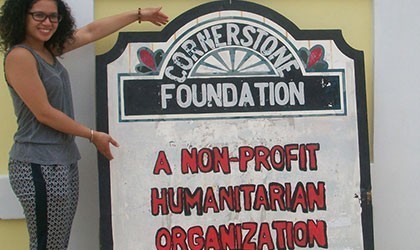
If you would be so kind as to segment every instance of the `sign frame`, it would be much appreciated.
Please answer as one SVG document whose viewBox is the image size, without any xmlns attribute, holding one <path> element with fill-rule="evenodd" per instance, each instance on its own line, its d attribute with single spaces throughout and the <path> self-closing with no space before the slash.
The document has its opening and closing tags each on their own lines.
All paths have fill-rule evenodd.
<svg viewBox="0 0 420 250">
<path fill-rule="evenodd" d="M 243 1 L 215 1 L 198 6 L 185 12 L 165 26 L 161 32 L 121 32 L 115 45 L 110 51 L 105 54 L 96 56 L 96 105 L 97 113 L 96 120 L 97 130 L 109 132 L 108 103 L 107 64 L 117 59 L 128 43 L 137 42 L 159 42 L 168 40 L 176 30 L 194 19 L 212 12 L 230 10 L 247 11 L 264 16 L 278 23 L 283 27 L 297 40 L 333 40 L 342 53 L 354 60 L 357 119 L 360 174 L 360 199 L 363 239 L 364 249 L 370 250 L 374 249 L 371 192 L 371 183 L 368 132 L 366 100 L 364 55 L 363 51 L 355 50 L 344 39 L 341 30 L 302 30 L 284 16 L 277 12 L 264 6 L 255 3 Z M 110 162 L 98 153 L 98 158 L 100 206 L 100 249 L 113 249 L 113 239 L 111 201 Z"/>
</svg>

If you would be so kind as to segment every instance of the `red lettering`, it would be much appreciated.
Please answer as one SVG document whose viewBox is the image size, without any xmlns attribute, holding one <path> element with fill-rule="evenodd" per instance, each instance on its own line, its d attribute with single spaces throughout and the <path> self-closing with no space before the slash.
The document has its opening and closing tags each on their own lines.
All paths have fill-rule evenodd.
<svg viewBox="0 0 420 250">
<path fill-rule="evenodd" d="M 260 250 L 264 249 L 264 245 L 265 247 L 266 245 L 267 249 L 274 249 L 274 245 L 273 240 L 271 236 L 269 225 L 268 223 L 262 223 L 260 227 L 260 229 L 258 239 L 258 249 Z"/>
<path fill-rule="evenodd" d="M 313 220 L 308 220 L 308 230 L 309 232 L 308 237 L 309 245 L 310 247 L 314 247 L 316 241 L 316 244 L 320 247 L 326 248 L 328 247 L 327 234 L 327 225 L 325 221 L 319 220 L 318 219 L 315 223 Z"/>
<path fill-rule="evenodd" d="M 183 189 L 181 188 L 177 188 L 177 197 L 175 200 L 175 193 L 174 188 L 169 188 L 167 194 L 168 192 L 168 199 L 169 207 L 171 212 L 177 214 L 181 214 L 183 210 Z"/>
<path fill-rule="evenodd" d="M 269 208 L 273 211 L 277 211 L 277 204 L 281 211 L 285 211 L 286 210 L 284 200 L 284 190 L 283 186 L 278 183 L 270 183 L 269 186 L 270 201 L 271 207 Z"/>
<path fill-rule="evenodd" d="M 199 172 L 206 173 L 214 172 L 217 173 L 222 170 L 224 174 L 228 174 L 231 172 L 230 165 L 229 156 L 229 152 L 227 147 L 223 147 L 221 150 L 217 147 L 212 149 L 207 148 L 203 148 L 199 150 L 192 148 L 190 152 L 188 149 L 182 149 L 181 154 L 181 171 L 183 174 L 187 174 L 190 172 L 194 174 Z"/>
<path fill-rule="evenodd" d="M 220 237 L 221 243 L 221 249 L 237 249 L 237 247 L 235 243 L 236 242 L 235 235 L 235 225 L 232 223 L 230 223 L 227 228 L 225 225 L 221 225 L 219 228 Z"/>
<path fill-rule="evenodd" d="M 321 210 L 326 210 L 326 196 L 325 192 L 326 192 L 325 186 L 325 182 L 318 182 L 318 188 L 317 186 L 316 188 L 314 183 L 307 183 L 306 185 L 306 189 L 308 201 L 308 207 L 310 211 Z"/>
<path fill-rule="evenodd" d="M 207 148 L 202 148 L 204 149 L 200 149 L 198 153 L 198 166 L 201 172 L 206 173 L 208 173 L 212 171 L 213 169 L 213 160 L 211 152 L 211 150 Z"/>
<path fill-rule="evenodd" d="M 263 146 L 259 146 L 255 147 L 255 171 L 261 171 L 261 166 L 263 166 L 268 170 L 272 169 L 271 168 L 270 164 L 268 162 L 268 158 L 270 155 L 270 150 L 267 148 Z"/>
<path fill-rule="evenodd" d="M 223 249 L 256 249 L 260 250 L 267 249 L 277 249 L 282 250 L 300 248 L 305 249 L 317 247 L 320 248 L 328 248 L 327 231 L 327 225 L 325 221 L 319 220 L 309 220 L 305 221 L 272 221 L 271 225 L 267 222 L 263 222 L 259 224 L 255 222 L 244 222 L 240 224 L 231 223 L 228 225 L 220 225 L 217 227 L 213 225 L 208 226 L 205 232 L 201 226 L 196 226 L 190 227 L 187 231 L 179 226 L 175 226 L 170 230 L 161 227 L 157 232 L 155 238 L 155 245 L 157 250 L 174 250 L 178 249 L 185 250 L 189 249 L 194 250 L 200 250 L 204 249 L 208 250 Z"/>
<path fill-rule="evenodd" d="M 240 186 L 235 186 L 234 188 L 236 200 L 235 198 L 235 211 L 240 212 L 242 209 L 241 203 L 240 200 L 241 200 L 240 197 L 240 193 L 241 189 Z"/>
<path fill-rule="evenodd" d="M 190 170 L 192 174 L 197 173 L 198 173 L 197 158 L 197 150 L 196 148 L 192 148 L 190 153 L 187 149 L 182 149 L 181 154 L 181 171 L 183 174 L 187 174 Z"/>
<path fill-rule="evenodd" d="M 161 195 L 159 198 L 159 190 L 156 188 L 152 188 L 151 193 L 151 203 L 152 215 L 156 215 L 155 216 L 159 215 L 159 211 L 161 210 L 161 214 L 163 215 L 167 215 L 169 213 L 168 209 L 167 198 L 166 200 L 167 193 L 167 189 L 165 189 L 165 188 L 161 190 Z"/>
<path fill-rule="evenodd" d="M 274 169 L 279 170 L 277 171 L 282 171 L 284 170 L 284 166 L 285 152 L 283 148 L 283 147 L 277 145 L 273 147 L 270 152 L 270 162 Z M 279 160 L 276 160 L 277 159 Z"/>
<path fill-rule="evenodd" d="M 285 183 L 284 186 L 285 192 L 284 201 L 285 199 L 286 209 L 289 210 L 290 210 L 292 205 L 291 206 L 292 202 L 291 195 L 292 191 L 290 190 L 292 190 L 291 185 L 290 183 Z"/>
<path fill-rule="evenodd" d="M 180 226 L 176 226 L 172 228 L 172 237 L 173 249 L 178 249 L 179 246 L 182 249 L 188 249 L 188 247 L 186 241 L 187 238 L 186 233 L 183 228 L 179 227 Z"/>
<path fill-rule="evenodd" d="M 250 222 L 246 222 L 242 224 L 242 230 L 247 230 L 248 232 L 245 236 L 243 242 L 243 249 L 255 249 L 256 247 L 256 243 L 252 241 L 252 238 L 256 235 L 257 229 L 257 223 Z"/>
<path fill-rule="evenodd" d="M 213 189 L 212 187 L 208 187 L 206 191 L 206 193 L 204 203 L 204 212 L 207 213 L 208 213 L 209 208 L 212 208 L 214 213 L 216 213 L 220 212 L 219 209 L 219 207 L 215 198 L 215 193 L 214 195 Z"/>
<path fill-rule="evenodd" d="M 293 230 L 293 222 L 286 222 L 286 233 L 287 245 L 289 249 L 295 249 L 294 245 Z"/>
<path fill-rule="evenodd" d="M 185 189 L 185 205 L 184 214 L 187 215 L 191 215 L 191 208 L 196 207 L 197 209 L 197 213 L 198 215 L 202 215 L 203 213 L 202 205 L 203 195 L 203 191 L 201 188 L 197 188 L 193 194 L 191 193 L 189 189 Z"/>
<path fill-rule="evenodd" d="M 307 229 L 308 231 L 306 223 L 301 221 L 298 221 L 294 226 L 295 244 L 300 247 L 306 247 L 308 242 L 307 241 L 308 234 Z"/>
<path fill-rule="evenodd" d="M 317 162 L 317 158 L 316 151 L 320 150 L 320 144 L 316 143 L 317 144 L 307 144 L 307 148 L 309 152 L 309 166 L 311 170 L 317 170 L 318 167 Z"/>
<path fill-rule="evenodd" d="M 294 163 L 300 171 L 308 171 L 308 169 L 314 171 L 318 169 L 317 158 L 317 152 L 320 148 L 319 143 L 310 143 L 308 144 L 290 144 L 283 146 L 275 145 L 270 149 L 265 146 L 255 146 L 254 148 L 247 146 L 239 147 L 239 156 L 230 158 L 228 147 L 216 148 L 203 148 L 199 150 L 197 148 L 187 149 L 182 149 L 181 154 L 181 171 L 184 175 L 190 173 L 195 174 L 200 172 L 204 173 L 208 173 L 212 172 L 217 173 L 222 172 L 225 174 L 231 174 L 231 162 L 239 162 L 239 172 L 247 172 L 249 166 L 253 166 L 255 171 L 261 171 L 263 168 L 269 171 L 273 169 L 280 171 L 291 171 Z M 166 156 L 162 150 L 158 156 L 155 166 L 154 173 L 158 174 L 161 170 L 168 174 L 173 174 Z M 253 160 L 253 164 L 249 163 Z"/>
<path fill-rule="evenodd" d="M 164 151 L 160 151 L 154 167 L 153 174 L 156 175 L 157 175 L 161 172 L 159 171 L 163 171 L 168 175 L 172 175 L 171 167 L 170 166 L 165 153 Z"/>
<path fill-rule="evenodd" d="M 199 250 L 203 249 L 205 243 L 203 237 L 203 229 L 199 226 L 193 226 L 195 227 L 191 227 L 188 231 L 188 244 L 191 250 Z"/>
<path fill-rule="evenodd" d="M 298 145 L 296 144 L 290 144 L 285 146 L 286 158 L 286 169 L 289 171 L 291 171 L 291 163 L 292 161 L 296 161 L 298 158 L 298 156 L 291 151 L 293 151 L 298 149 Z"/>
<path fill-rule="evenodd" d="M 276 231 L 277 237 L 276 245 L 277 249 L 281 250 L 285 250 L 286 248 L 286 240 L 284 236 L 284 234 L 286 227 L 286 222 L 284 221 L 273 221 L 272 224 L 272 228 Z"/>
<path fill-rule="evenodd" d="M 243 249 L 243 245 L 242 240 L 243 237 L 241 224 L 237 224 L 236 226 L 235 224 L 235 230 L 237 242 L 237 249 Z"/>
<path fill-rule="evenodd" d="M 155 245 L 157 250 L 169 250 L 171 249 L 172 241 L 171 233 L 165 228 L 162 228 L 157 231 L 155 239 Z"/>
<path fill-rule="evenodd" d="M 254 157 L 254 150 L 250 147 L 246 147 L 246 146 L 244 147 L 240 147 L 239 150 L 239 170 L 242 172 L 246 172 L 248 167 L 248 162 L 252 160 Z"/>
<path fill-rule="evenodd" d="M 300 205 L 303 212 L 307 213 L 308 212 L 307 203 L 306 194 L 304 186 L 301 182 L 298 182 L 295 188 L 295 190 L 293 194 L 292 201 L 293 207 L 292 205 L 291 211 L 296 212 L 298 206 Z"/>
<path fill-rule="evenodd" d="M 302 143 L 299 147 L 299 167 L 301 171 L 307 171 L 307 161 L 306 146 L 303 144 Z"/>
<path fill-rule="evenodd" d="M 221 168 L 224 174 L 230 174 L 231 172 L 230 164 L 229 159 L 229 152 L 227 147 L 223 147 L 221 152 L 218 148 L 214 148 L 213 150 L 215 165 L 216 172 L 218 172 L 220 171 L 219 167 Z"/>
<path fill-rule="evenodd" d="M 206 237 L 205 249 L 221 249 L 221 245 L 219 241 L 217 230 L 214 226 L 210 226 L 207 230 Z"/>
<path fill-rule="evenodd" d="M 232 211 L 234 210 L 234 204 L 235 204 L 233 188 L 230 185 L 228 188 L 224 187 L 220 187 L 219 192 L 219 196 L 220 210 L 225 210 L 225 205 L 223 204 L 226 204 L 229 210 Z"/>
<path fill-rule="evenodd" d="M 267 191 L 264 185 L 258 185 L 257 188 L 255 195 L 254 209 L 256 210 L 260 210 L 262 205 L 263 206 L 267 211 L 270 207 L 268 202 Z"/>
<path fill-rule="evenodd" d="M 251 193 L 255 191 L 255 185 L 247 184 L 249 185 L 241 185 L 241 190 L 243 193 L 244 202 L 243 200 L 244 205 L 244 209 L 250 211 L 252 207 L 252 200 Z"/>
</svg>

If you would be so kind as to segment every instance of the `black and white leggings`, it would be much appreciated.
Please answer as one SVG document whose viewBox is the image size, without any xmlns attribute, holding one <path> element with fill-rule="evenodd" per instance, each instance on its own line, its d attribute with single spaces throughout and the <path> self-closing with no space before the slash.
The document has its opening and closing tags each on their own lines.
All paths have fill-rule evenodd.
<svg viewBox="0 0 420 250">
<path fill-rule="evenodd" d="M 30 240 L 30 250 L 63 250 L 67 249 L 72 225 L 78 201 L 79 179 L 77 163 L 69 165 L 41 165 L 13 160 L 9 160 L 9 176 L 11 185 L 23 208 L 27 224 Z"/>
</svg>

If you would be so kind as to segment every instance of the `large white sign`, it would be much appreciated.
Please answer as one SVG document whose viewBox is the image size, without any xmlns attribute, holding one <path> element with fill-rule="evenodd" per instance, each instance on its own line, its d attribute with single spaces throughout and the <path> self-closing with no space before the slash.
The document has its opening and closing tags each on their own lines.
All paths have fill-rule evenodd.
<svg viewBox="0 0 420 250">
<path fill-rule="evenodd" d="M 370 185 L 363 64 L 363 53 L 350 48 L 344 41 L 339 31 L 302 31 L 278 13 L 257 4 L 236 1 L 232 3 L 218 1 L 198 7 L 183 14 L 158 33 L 121 33 L 119 40 L 111 52 L 98 57 L 98 128 L 107 130 L 122 144 L 111 163 L 100 159 L 101 197 L 101 244 L 106 249 L 319 249 L 373 249 L 370 197 Z"/>
</svg>

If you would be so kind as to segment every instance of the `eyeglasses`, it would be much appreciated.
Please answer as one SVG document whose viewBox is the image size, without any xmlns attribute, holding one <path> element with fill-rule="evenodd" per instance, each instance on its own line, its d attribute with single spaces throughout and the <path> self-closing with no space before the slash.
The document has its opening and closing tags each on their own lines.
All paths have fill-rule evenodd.
<svg viewBox="0 0 420 250">
<path fill-rule="evenodd" d="M 42 22 L 46 20 L 47 18 L 49 19 L 51 23 L 57 23 L 61 21 L 62 20 L 62 16 L 57 13 L 53 13 L 49 15 L 43 12 L 31 12 L 27 13 L 30 14 L 35 21 Z"/>
</svg>

